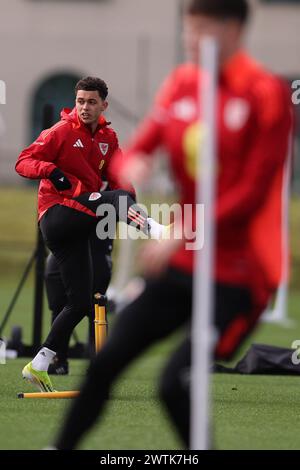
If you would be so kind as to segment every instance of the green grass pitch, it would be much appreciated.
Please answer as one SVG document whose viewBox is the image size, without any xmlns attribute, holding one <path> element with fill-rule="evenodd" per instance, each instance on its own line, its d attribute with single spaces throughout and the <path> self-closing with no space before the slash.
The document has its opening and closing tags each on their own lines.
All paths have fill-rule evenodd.
<svg viewBox="0 0 300 470">
<path fill-rule="evenodd" d="M 216 449 L 300 449 L 299 422 L 300 394 L 300 377 L 272 376 L 243 376 L 215 374 L 212 378 L 211 398 L 213 414 L 214 441 Z M 85 437 L 79 448 L 104 450 L 123 449 L 180 449 L 181 445 L 158 400 L 156 384 L 160 373 L 170 353 L 176 346 L 180 338 L 180 334 L 156 345 L 128 369 L 120 378 L 114 386 L 102 420 Z M 70 405 L 70 400 L 21 400 L 16 398 L 18 392 L 32 391 L 31 387 L 21 379 L 21 370 L 27 359 L 9 360 L 6 365 L 0 365 L 0 449 L 40 449 L 51 443 L 57 431 L 61 426 L 65 412 Z M 0 321 L 10 300 L 34 241 L 34 194 L 29 190 L 0 190 L 0 208 L 1 212 L 0 243 Z M 235 359 L 234 363 L 241 357 L 252 342 L 261 342 L 290 348 L 294 339 L 300 339 L 300 328 L 299 249 L 295 248 L 294 254 L 295 258 L 292 287 L 289 299 L 289 318 L 291 322 L 287 327 L 271 324 L 262 324 Z M 18 324 L 22 326 L 26 344 L 31 340 L 31 318 L 33 294 L 32 279 L 28 280 L 5 331 L 7 337 L 13 325 Z M 83 378 L 87 367 L 87 362 L 72 360 L 71 365 L 71 374 L 67 377 L 54 378 L 55 387 L 59 390 L 76 389 Z M 11 200 L 18 204 L 20 219 L 16 220 L 7 208 Z M 43 336 L 47 333 L 50 320 L 48 311 L 43 323 Z M 84 340 L 86 334 L 86 324 L 78 328 L 79 337 Z M 295 218 L 292 226 L 299 228 L 299 220 Z M 299 213 L 299 205 L 293 205 L 292 210 Z M 295 230 L 293 246 L 298 244 Z M 17 250 L 13 248 L 12 240 L 16 242 Z"/>
</svg>

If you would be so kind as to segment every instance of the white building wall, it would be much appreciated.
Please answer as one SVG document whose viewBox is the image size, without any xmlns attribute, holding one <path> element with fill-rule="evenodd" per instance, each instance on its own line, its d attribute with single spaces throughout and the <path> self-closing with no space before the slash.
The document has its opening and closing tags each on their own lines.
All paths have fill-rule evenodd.
<svg viewBox="0 0 300 470">
<path fill-rule="evenodd" d="M 272 4 L 263 4 L 258 0 L 253 0 L 254 13 L 249 29 L 248 42 L 249 48 L 252 53 L 269 68 L 275 72 L 288 77 L 298 76 L 300 79 L 300 1 L 298 5 L 292 3 Z"/>
<path fill-rule="evenodd" d="M 31 124 L 30 115 L 33 93 L 37 86 L 50 75 L 61 72 L 76 72 L 81 76 L 89 74 L 101 76 L 108 82 L 111 94 L 136 114 L 141 115 L 145 112 L 159 84 L 178 59 L 178 45 L 180 41 L 179 14 L 181 0 L 105 0 L 101 1 L 43 0 L 2 0 L 0 4 L 1 23 L 0 28 L 0 56 L 1 60 L 0 79 L 5 81 L 7 86 L 7 105 L 0 105 L 0 111 L 5 123 L 6 131 L 0 141 L 0 181 L 21 181 L 14 173 L 13 166 L 20 149 L 28 143 Z M 300 75 L 299 53 L 300 49 L 300 9 L 296 6 L 261 6 L 258 0 L 252 0 L 258 7 L 250 28 L 248 42 L 250 49 L 256 57 L 277 72 L 287 75 Z M 132 125 L 114 115 L 113 123 L 122 140 L 127 137 Z M 141 70 L 141 54 L 145 70 Z"/>
</svg>

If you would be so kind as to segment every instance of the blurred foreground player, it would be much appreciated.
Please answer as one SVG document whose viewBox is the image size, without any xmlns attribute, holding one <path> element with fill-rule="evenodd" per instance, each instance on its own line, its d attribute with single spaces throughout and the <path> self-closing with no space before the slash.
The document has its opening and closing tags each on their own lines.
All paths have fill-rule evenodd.
<svg viewBox="0 0 300 470">
<path fill-rule="evenodd" d="M 189 0 L 184 17 L 184 39 L 190 62 L 177 68 L 169 77 L 158 94 L 153 111 L 141 126 L 126 153 L 126 160 L 122 165 L 116 156 L 115 167 L 123 183 L 129 174 L 135 182 L 141 182 L 148 173 L 150 155 L 159 146 L 164 146 L 180 192 L 182 206 L 195 203 L 195 166 L 199 128 L 198 89 L 199 78 L 204 72 L 198 69 L 198 43 L 204 35 L 213 35 L 219 40 L 220 56 L 218 88 L 218 154 L 217 195 L 215 217 L 217 234 L 215 276 L 215 325 L 219 335 L 215 350 L 216 358 L 225 360 L 231 358 L 243 340 L 253 329 L 280 282 L 282 261 L 282 243 L 281 198 L 285 165 L 287 161 L 291 131 L 291 114 L 289 93 L 283 82 L 265 70 L 242 50 L 242 39 L 249 12 L 247 0 Z M 108 341 L 93 363 L 79 396 L 73 404 L 64 426 L 55 442 L 56 449 L 74 449 L 83 435 L 93 424 L 103 408 L 106 396 L 113 382 L 129 363 L 154 343 L 183 325 L 188 326 L 191 319 L 192 293 L 193 251 L 187 249 L 186 240 L 170 240 L 146 246 L 141 257 L 148 280 L 144 291 L 139 298 L 121 312 Z M 190 341 L 189 334 L 172 356 L 163 374 L 160 386 L 160 394 L 185 445 L 190 446 L 190 404 L 189 391 Z"/>
<path fill-rule="evenodd" d="M 92 262 L 89 238 L 95 231 L 99 221 L 107 219 L 108 231 L 102 226 L 100 237 L 108 238 L 115 233 L 116 222 L 120 220 L 134 226 L 153 238 L 159 238 L 165 228 L 149 217 L 135 202 L 135 192 L 131 185 L 120 186 L 110 171 L 111 158 L 114 153 L 121 154 L 116 133 L 105 119 L 103 113 L 107 108 L 108 87 L 104 81 L 96 77 L 86 77 L 78 82 L 75 89 L 76 99 L 75 109 L 62 110 L 60 121 L 52 127 L 42 132 L 35 142 L 21 152 L 16 165 L 16 171 L 22 176 L 32 179 L 40 179 L 38 199 L 39 225 L 46 244 L 57 260 L 67 296 L 67 302 L 55 320 L 43 346 L 31 362 L 25 366 L 22 372 L 23 377 L 43 392 L 50 392 L 54 390 L 47 372 L 50 363 L 57 351 L 66 350 L 72 331 L 85 316 L 91 317 L 93 313 L 92 286 Z M 102 191 L 103 175 L 108 182 L 112 191 Z M 100 215 L 98 209 L 105 208 Z M 109 217 L 103 217 L 107 210 Z"/>
</svg>

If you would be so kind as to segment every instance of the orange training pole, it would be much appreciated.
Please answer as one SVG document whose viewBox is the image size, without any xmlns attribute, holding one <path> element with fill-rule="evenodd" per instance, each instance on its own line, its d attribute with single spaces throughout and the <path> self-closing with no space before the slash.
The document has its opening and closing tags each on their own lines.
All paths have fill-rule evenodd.
<svg viewBox="0 0 300 470">
<path fill-rule="evenodd" d="M 18 398 L 32 398 L 37 399 L 35 398 L 44 399 L 53 399 L 70 398 L 74 398 L 78 396 L 79 395 L 79 391 L 63 391 L 59 392 L 45 392 L 25 393 L 20 393 L 18 394 Z"/>
<path fill-rule="evenodd" d="M 103 346 L 106 340 L 107 334 L 107 325 L 108 327 L 106 316 L 105 297 L 98 293 L 95 296 L 95 345 L 96 353 L 98 353 Z"/>
</svg>

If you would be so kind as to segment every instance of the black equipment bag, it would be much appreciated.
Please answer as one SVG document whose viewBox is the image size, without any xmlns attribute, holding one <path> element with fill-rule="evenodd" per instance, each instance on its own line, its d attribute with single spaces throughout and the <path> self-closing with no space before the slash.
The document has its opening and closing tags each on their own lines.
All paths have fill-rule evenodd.
<svg viewBox="0 0 300 470">
<path fill-rule="evenodd" d="M 295 375 L 300 374 L 300 365 L 299 350 L 279 347 L 263 344 L 252 344 L 244 357 L 238 362 L 234 368 L 229 368 L 219 364 L 215 364 L 213 368 L 213 372 L 222 373 L 245 374 Z"/>
</svg>

